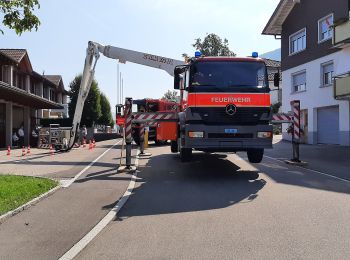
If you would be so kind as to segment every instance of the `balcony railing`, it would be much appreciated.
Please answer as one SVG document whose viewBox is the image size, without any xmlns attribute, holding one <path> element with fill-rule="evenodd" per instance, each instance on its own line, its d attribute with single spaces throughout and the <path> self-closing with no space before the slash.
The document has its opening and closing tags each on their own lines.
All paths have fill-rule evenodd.
<svg viewBox="0 0 350 260">
<path fill-rule="evenodd" d="M 51 109 L 50 112 L 55 113 L 63 113 L 64 117 L 67 117 L 68 115 L 68 104 L 61 104 L 63 107 L 63 109 Z"/>
<path fill-rule="evenodd" d="M 338 100 L 343 99 L 350 99 L 350 70 L 349 72 L 338 76 L 334 77 L 334 98 Z"/>
<path fill-rule="evenodd" d="M 350 20 L 348 19 L 343 19 L 341 22 L 335 23 L 333 33 L 333 44 L 335 47 L 339 47 L 342 48 L 350 45 Z"/>
</svg>

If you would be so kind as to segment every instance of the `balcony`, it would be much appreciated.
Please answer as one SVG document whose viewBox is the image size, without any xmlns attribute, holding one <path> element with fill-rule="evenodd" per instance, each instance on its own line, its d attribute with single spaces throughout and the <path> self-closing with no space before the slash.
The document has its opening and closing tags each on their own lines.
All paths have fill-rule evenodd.
<svg viewBox="0 0 350 260">
<path fill-rule="evenodd" d="M 350 100 L 350 70 L 349 72 L 338 76 L 334 77 L 334 98 L 338 100 Z"/>
<path fill-rule="evenodd" d="M 337 22 L 334 24 L 333 37 L 333 43 L 334 47 L 342 48 L 349 47 L 350 45 L 350 20 L 348 19 L 342 19 L 341 21 Z"/>
<path fill-rule="evenodd" d="M 51 109 L 50 112 L 50 117 L 56 117 L 60 115 L 61 115 L 65 118 L 68 117 L 68 104 L 61 104 L 62 107 L 63 105 L 63 109 Z"/>
</svg>

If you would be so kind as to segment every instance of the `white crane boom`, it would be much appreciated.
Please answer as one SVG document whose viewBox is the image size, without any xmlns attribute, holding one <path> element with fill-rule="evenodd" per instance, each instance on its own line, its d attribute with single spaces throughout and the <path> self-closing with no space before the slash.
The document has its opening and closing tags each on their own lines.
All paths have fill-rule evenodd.
<svg viewBox="0 0 350 260">
<path fill-rule="evenodd" d="M 164 57 L 140 52 L 121 48 L 112 46 L 106 46 L 90 41 L 88 44 L 87 53 L 77 101 L 76 106 L 70 138 L 67 150 L 71 149 L 74 145 L 76 138 L 76 134 L 79 129 L 80 123 L 85 101 L 88 95 L 95 72 L 95 67 L 101 53 L 108 58 L 119 60 L 119 62 L 124 63 L 129 62 L 159 69 L 166 71 L 169 75 L 174 76 L 174 70 L 176 66 L 185 64 L 185 62 Z"/>
<path fill-rule="evenodd" d="M 183 61 L 173 59 L 156 55 L 144 53 L 136 51 L 126 49 L 112 46 L 103 46 L 97 43 L 93 43 L 98 47 L 98 50 L 105 56 L 109 58 L 119 60 L 119 62 L 124 63 L 129 62 L 159 69 L 166 71 L 169 75 L 174 76 L 174 67 L 180 65 L 184 65 Z"/>
</svg>

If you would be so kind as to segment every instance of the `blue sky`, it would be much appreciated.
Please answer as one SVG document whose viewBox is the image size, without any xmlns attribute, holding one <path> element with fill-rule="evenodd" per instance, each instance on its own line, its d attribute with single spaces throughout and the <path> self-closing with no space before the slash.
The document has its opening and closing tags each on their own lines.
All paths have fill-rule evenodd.
<svg viewBox="0 0 350 260">
<path fill-rule="evenodd" d="M 42 24 L 37 32 L 27 32 L 18 37 L 14 32 L 5 29 L 5 34 L 0 36 L 0 48 L 27 48 L 34 69 L 39 73 L 52 74 L 59 74 L 63 76 L 66 89 L 74 76 L 82 71 L 87 43 L 91 40 L 107 45 L 112 45 L 182 60 L 181 53 L 193 54 L 195 50 L 191 45 L 197 37 L 203 38 L 208 33 L 214 33 L 229 40 L 230 48 L 240 56 L 249 56 L 253 50 L 263 53 L 280 48 L 280 41 L 275 39 L 271 36 L 262 36 L 261 32 L 279 1 L 275 0 L 249 0 L 243 1 L 233 0 L 118 0 L 93 1 L 89 0 L 63 0 L 57 1 L 41 0 L 41 8 L 36 12 L 40 19 Z M 171 89 L 173 80 L 166 72 L 138 65 L 128 63 L 119 65 L 124 81 L 124 95 L 136 98 L 142 98 L 146 97 L 157 98 L 161 97 L 166 90 Z M 113 108 L 117 101 L 117 61 L 101 56 L 98 63 L 95 76 L 100 88 L 109 98 Z"/>
</svg>

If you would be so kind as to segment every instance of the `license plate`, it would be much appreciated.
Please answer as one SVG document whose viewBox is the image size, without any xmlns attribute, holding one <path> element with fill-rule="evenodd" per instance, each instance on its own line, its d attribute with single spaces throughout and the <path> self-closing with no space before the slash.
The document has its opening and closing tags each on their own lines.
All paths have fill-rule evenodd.
<svg viewBox="0 0 350 260">
<path fill-rule="evenodd" d="M 225 129 L 225 133 L 232 134 L 236 133 L 239 131 L 236 129 Z"/>
</svg>

